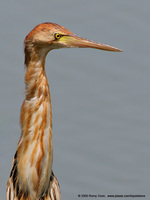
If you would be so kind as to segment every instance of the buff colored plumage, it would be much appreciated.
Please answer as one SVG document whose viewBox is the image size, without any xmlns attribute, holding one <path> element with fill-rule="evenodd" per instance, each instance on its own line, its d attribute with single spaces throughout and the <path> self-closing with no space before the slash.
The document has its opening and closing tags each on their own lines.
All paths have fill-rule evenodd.
<svg viewBox="0 0 150 200">
<path fill-rule="evenodd" d="M 52 170 L 53 159 L 52 138 L 52 115 L 51 100 L 48 82 L 45 72 L 45 58 L 48 52 L 53 49 L 64 48 L 85 47 L 95 48 L 110 51 L 122 51 L 117 48 L 102 44 L 93 42 L 89 40 L 79 37 L 63 27 L 53 23 L 44 23 L 37 26 L 29 33 L 25 39 L 24 45 L 26 73 L 25 76 L 26 95 L 22 106 L 20 115 L 21 135 L 13 161 L 10 176 L 7 185 L 6 200 L 35 200 L 39 199 L 46 200 L 61 200 L 60 191 L 58 182 Z"/>
</svg>

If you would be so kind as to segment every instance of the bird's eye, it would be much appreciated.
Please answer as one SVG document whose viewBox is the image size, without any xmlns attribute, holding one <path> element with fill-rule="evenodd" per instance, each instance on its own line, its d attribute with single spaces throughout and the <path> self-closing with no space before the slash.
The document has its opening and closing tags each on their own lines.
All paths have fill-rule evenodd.
<svg viewBox="0 0 150 200">
<path fill-rule="evenodd" d="M 56 33 L 55 32 L 54 36 L 56 40 L 60 39 L 61 35 L 62 34 Z"/>
</svg>

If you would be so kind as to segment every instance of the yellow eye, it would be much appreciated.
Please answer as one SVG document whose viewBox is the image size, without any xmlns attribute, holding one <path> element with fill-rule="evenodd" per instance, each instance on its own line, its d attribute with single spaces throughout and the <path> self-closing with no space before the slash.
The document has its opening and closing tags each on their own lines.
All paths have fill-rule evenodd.
<svg viewBox="0 0 150 200">
<path fill-rule="evenodd" d="M 60 38 L 62 35 L 58 33 L 55 33 L 54 36 L 56 40 L 60 39 Z"/>
</svg>

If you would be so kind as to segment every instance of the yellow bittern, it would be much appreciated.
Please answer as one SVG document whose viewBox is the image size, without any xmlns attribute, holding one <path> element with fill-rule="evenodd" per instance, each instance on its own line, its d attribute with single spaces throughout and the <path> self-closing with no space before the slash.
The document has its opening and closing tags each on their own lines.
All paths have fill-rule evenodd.
<svg viewBox="0 0 150 200">
<path fill-rule="evenodd" d="M 77 47 L 82 48 L 94 48 L 109 51 L 121 52 L 118 48 L 103 44 L 94 42 L 81 37 L 76 36 L 75 34 L 63 27 L 54 23 L 44 23 L 36 26 L 26 37 L 24 42 L 25 62 L 26 69 L 25 80 L 25 87 L 26 95 L 22 106 L 20 115 L 21 135 L 13 161 L 10 176 L 7 185 L 6 200 L 35 200 L 39 199 L 44 200 L 60 200 L 60 190 L 58 182 L 52 170 L 53 159 L 52 138 L 52 115 L 51 100 L 48 82 L 45 72 L 45 59 L 48 52 L 54 49 L 65 48 L 73 48 Z"/>
</svg>

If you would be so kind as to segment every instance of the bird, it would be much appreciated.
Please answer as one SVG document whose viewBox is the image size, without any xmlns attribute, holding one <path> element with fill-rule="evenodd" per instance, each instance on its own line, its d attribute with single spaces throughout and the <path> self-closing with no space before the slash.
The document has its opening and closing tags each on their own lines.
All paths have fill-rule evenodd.
<svg viewBox="0 0 150 200">
<path fill-rule="evenodd" d="M 52 111 L 50 91 L 45 71 L 45 60 L 48 53 L 49 52 L 54 49 L 67 48 L 92 48 L 109 51 L 120 52 L 122 51 L 115 47 L 92 41 L 76 35 L 62 26 L 55 23 L 46 22 L 37 25 L 26 37 L 24 41 L 24 48 L 25 60 L 24 62 L 26 71 L 25 74 L 25 98 L 22 105 L 20 113 L 20 118 L 21 134 L 13 160 L 10 175 L 7 183 L 6 196 L 6 200 L 61 200 L 60 187 L 58 181 L 53 172 L 52 165 L 53 167 L 52 128 Z"/>
</svg>

